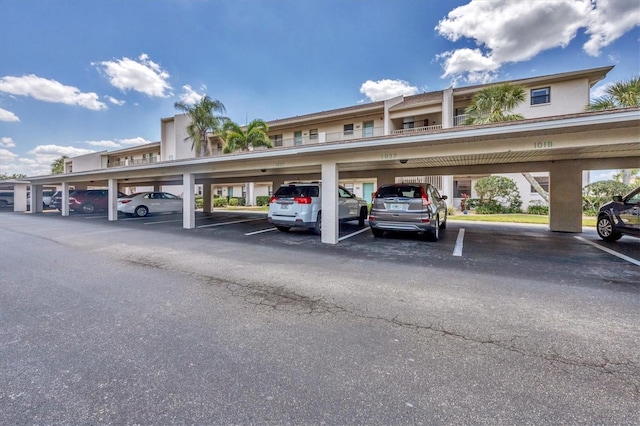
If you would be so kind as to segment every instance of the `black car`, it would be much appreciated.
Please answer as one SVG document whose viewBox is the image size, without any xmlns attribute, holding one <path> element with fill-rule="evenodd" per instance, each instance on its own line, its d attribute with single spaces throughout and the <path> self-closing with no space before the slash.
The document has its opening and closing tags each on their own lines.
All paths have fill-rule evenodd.
<svg viewBox="0 0 640 426">
<path fill-rule="evenodd" d="M 606 241 L 616 241 L 621 238 L 623 234 L 632 235 L 640 237 L 640 186 L 624 197 L 620 196 L 614 196 L 612 201 L 601 206 L 599 210 L 597 222 L 597 231 L 599 236 Z"/>
</svg>

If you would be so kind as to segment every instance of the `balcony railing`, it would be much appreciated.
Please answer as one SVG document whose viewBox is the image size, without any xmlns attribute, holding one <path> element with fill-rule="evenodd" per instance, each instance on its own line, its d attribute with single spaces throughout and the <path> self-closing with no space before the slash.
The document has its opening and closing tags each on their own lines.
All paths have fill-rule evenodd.
<svg viewBox="0 0 640 426">
<path fill-rule="evenodd" d="M 108 168 L 115 167 L 136 166 L 141 165 L 154 164 L 159 161 L 159 157 L 150 157 L 152 158 L 136 159 L 130 159 L 119 161 L 110 161 L 107 166 Z"/>
<path fill-rule="evenodd" d="M 421 133 L 438 130 L 442 129 L 442 125 L 432 125 L 430 126 L 424 126 L 405 129 L 400 129 L 394 130 L 390 133 L 393 135 L 401 135 L 406 134 Z"/>
</svg>

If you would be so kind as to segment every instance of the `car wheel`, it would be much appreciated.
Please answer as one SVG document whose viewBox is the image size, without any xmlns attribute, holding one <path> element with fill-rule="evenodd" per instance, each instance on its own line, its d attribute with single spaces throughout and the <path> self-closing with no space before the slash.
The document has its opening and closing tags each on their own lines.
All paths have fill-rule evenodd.
<svg viewBox="0 0 640 426">
<path fill-rule="evenodd" d="M 364 206 L 360 209 L 360 212 L 358 220 L 358 225 L 360 226 L 364 226 L 365 221 L 367 217 L 367 208 L 368 207 Z"/>
<path fill-rule="evenodd" d="M 384 231 L 379 229 L 371 228 L 372 233 L 375 238 L 383 237 Z"/>
<path fill-rule="evenodd" d="M 277 229 L 282 232 L 288 232 L 290 229 L 290 227 L 286 226 L 276 226 Z"/>
<path fill-rule="evenodd" d="M 86 214 L 90 214 L 94 212 L 95 211 L 95 207 L 90 203 L 85 203 L 81 205 L 80 210 L 82 213 Z"/>
<path fill-rule="evenodd" d="M 599 217 L 597 224 L 597 232 L 600 237 L 601 238 L 606 241 L 615 241 L 619 240 L 623 235 L 615 230 L 615 226 L 607 215 Z"/>
<path fill-rule="evenodd" d="M 322 222 L 321 217 L 321 212 L 318 212 L 317 218 L 313 231 L 316 235 L 321 235 Z"/>
<path fill-rule="evenodd" d="M 439 234 L 440 226 L 439 217 L 436 217 L 436 223 L 432 230 L 428 234 L 428 238 L 430 241 L 434 241 L 434 242 L 439 240 Z"/>
<path fill-rule="evenodd" d="M 135 215 L 139 217 L 143 217 L 147 216 L 148 212 L 148 208 L 144 206 L 138 206 L 135 210 Z"/>
<path fill-rule="evenodd" d="M 447 225 L 447 216 L 445 213 L 445 219 L 441 224 L 440 222 L 439 229 L 442 230 L 446 229 Z"/>
</svg>

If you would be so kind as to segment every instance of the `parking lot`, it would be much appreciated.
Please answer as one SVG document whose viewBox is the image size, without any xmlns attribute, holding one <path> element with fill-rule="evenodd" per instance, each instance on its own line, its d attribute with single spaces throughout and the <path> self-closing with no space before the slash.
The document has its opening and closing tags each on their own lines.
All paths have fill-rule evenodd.
<svg viewBox="0 0 640 426">
<path fill-rule="evenodd" d="M 491 273 L 500 267 L 500 273 L 515 276 L 533 274 L 552 281 L 566 279 L 580 283 L 591 282 L 582 274 L 595 274 L 605 282 L 626 283 L 637 290 L 640 273 L 640 239 L 626 236 L 614 243 L 602 241 L 593 228 L 584 228 L 583 234 L 558 233 L 550 232 L 547 225 L 537 225 L 459 221 L 452 216 L 437 242 L 425 241 L 420 235 L 408 233 L 387 233 L 384 238 L 374 238 L 368 226 L 359 227 L 356 220 L 340 223 L 339 244 L 328 247 L 321 243 L 320 237 L 306 230 L 293 228 L 288 233 L 281 232 L 267 222 L 266 213 L 222 210 L 210 213 L 196 212 L 196 228 L 192 230 L 182 229 L 182 214 L 159 214 L 142 217 L 119 216 L 118 221 L 108 222 L 105 212 L 88 215 L 72 213 L 69 217 L 61 217 L 57 211 L 49 210 L 42 214 L 48 219 L 78 222 L 87 224 L 103 222 L 123 230 L 134 228 L 152 232 L 183 232 L 213 241 L 223 240 L 298 250 L 316 250 L 332 252 L 343 256 L 344 260 L 365 259 L 409 265 L 414 264 L 456 269 L 469 269 Z"/>
<path fill-rule="evenodd" d="M 104 214 L 62 216 L 50 210 L 40 215 L 0 212 L 0 310 L 5 328 L 0 338 L 1 363 L 0 424 L 52 423 L 337 424 L 474 424 L 500 423 L 637 424 L 640 372 L 637 347 L 640 342 L 640 268 L 637 264 L 640 240 L 625 236 L 616 243 L 602 243 L 592 229 L 579 234 L 551 233 L 543 226 L 450 222 L 437 243 L 402 234 L 379 238 L 355 222 L 342 224 L 338 245 L 327 245 L 308 231 L 277 232 L 263 214 L 222 211 L 197 214 L 196 229 L 183 229 L 181 215 L 167 214 L 109 222 Z"/>
</svg>

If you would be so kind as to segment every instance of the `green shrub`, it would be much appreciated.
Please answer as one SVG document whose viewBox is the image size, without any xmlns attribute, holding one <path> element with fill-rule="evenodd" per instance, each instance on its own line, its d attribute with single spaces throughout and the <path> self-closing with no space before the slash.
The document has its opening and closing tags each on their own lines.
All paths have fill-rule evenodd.
<svg viewBox="0 0 640 426">
<path fill-rule="evenodd" d="M 199 208 L 203 208 L 203 196 L 198 195 L 198 196 L 195 197 L 195 200 L 196 208 L 201 209 Z"/>
<path fill-rule="evenodd" d="M 484 202 L 475 208 L 475 212 L 478 214 L 499 214 L 508 213 L 508 209 L 503 206 L 498 202 L 494 200 Z"/>
<path fill-rule="evenodd" d="M 531 202 L 527 209 L 527 213 L 529 214 L 536 215 L 548 215 L 549 213 L 549 209 L 548 205 L 545 205 L 537 201 L 532 201 L 534 202 Z"/>
<path fill-rule="evenodd" d="M 456 210 L 455 207 L 451 206 L 448 206 L 447 209 L 447 214 L 448 216 L 452 216 L 456 214 Z"/>
<path fill-rule="evenodd" d="M 228 202 L 228 205 L 232 207 L 238 206 L 239 205 L 238 198 L 230 198 Z"/>
<path fill-rule="evenodd" d="M 268 206 L 269 204 L 270 196 L 257 196 L 256 199 L 256 205 L 259 206 Z"/>
<path fill-rule="evenodd" d="M 214 198 L 214 207 L 226 207 L 228 203 L 228 202 L 227 198 L 223 197 L 217 197 L 219 198 Z"/>
</svg>

